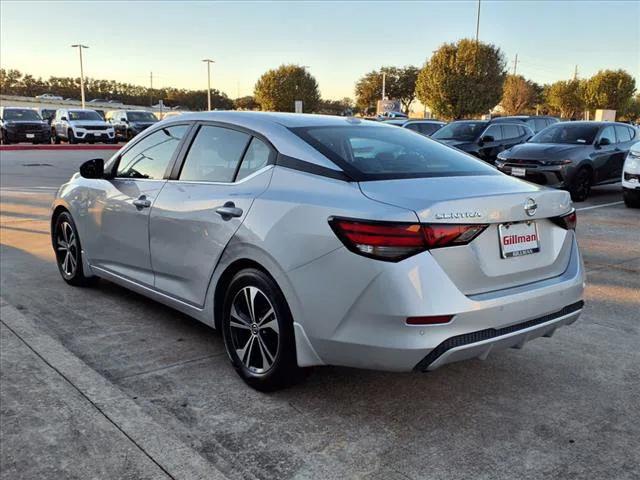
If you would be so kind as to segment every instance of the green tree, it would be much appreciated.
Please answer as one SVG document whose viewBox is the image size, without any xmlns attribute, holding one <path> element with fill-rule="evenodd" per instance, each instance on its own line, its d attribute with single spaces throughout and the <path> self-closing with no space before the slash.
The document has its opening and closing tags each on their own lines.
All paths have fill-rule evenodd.
<svg viewBox="0 0 640 480">
<path fill-rule="evenodd" d="M 638 93 L 632 99 L 629 103 L 626 109 L 620 118 L 623 120 L 633 121 L 637 123 L 640 122 L 640 93 Z"/>
<path fill-rule="evenodd" d="M 422 103 L 430 107 L 435 114 L 442 118 L 455 119 L 467 117 L 487 112 L 498 104 L 502 97 L 506 63 L 502 51 L 493 45 L 462 38 L 456 43 L 443 44 L 424 66 L 418 76 L 416 87 L 417 97 Z"/>
<path fill-rule="evenodd" d="M 523 114 L 528 112 L 535 108 L 537 97 L 537 89 L 533 82 L 526 80 L 523 76 L 517 75 L 508 75 L 505 80 L 503 90 L 503 95 L 500 104 L 507 115 L 512 115 Z"/>
<path fill-rule="evenodd" d="M 247 110 L 254 110 L 260 108 L 260 105 L 256 101 L 254 97 L 249 95 L 249 96 L 240 97 L 234 100 L 234 106 L 236 109 Z"/>
<path fill-rule="evenodd" d="M 575 118 L 579 117 L 585 106 L 582 92 L 583 86 L 580 80 L 575 79 L 564 81 L 557 81 L 547 87 L 545 92 L 546 102 L 552 112 L 558 114 L 563 118 Z"/>
<path fill-rule="evenodd" d="M 296 65 L 282 65 L 277 68 L 265 72 L 257 82 L 254 88 L 254 98 L 260 105 L 262 110 L 291 112 L 295 111 L 295 100 L 303 100 L 303 108 L 305 112 L 312 112 L 316 110 L 320 100 L 320 96 L 317 81 L 304 67 Z"/>
<path fill-rule="evenodd" d="M 411 66 L 400 67 L 402 68 L 386 66 L 378 70 L 371 71 L 360 78 L 356 84 L 355 90 L 356 94 L 356 104 L 358 108 L 364 111 L 371 111 L 376 109 L 377 103 L 382 97 L 382 92 L 383 74 L 386 74 L 385 83 L 385 93 L 388 98 L 400 101 L 404 111 L 408 113 L 411 103 L 415 100 L 416 82 L 419 70 L 417 67 Z"/>
<path fill-rule="evenodd" d="M 592 110 L 597 109 L 609 109 L 624 113 L 629 104 L 632 99 L 636 89 L 635 80 L 630 74 L 620 68 L 619 70 L 601 70 L 585 82 L 583 96 L 586 107 Z"/>
</svg>

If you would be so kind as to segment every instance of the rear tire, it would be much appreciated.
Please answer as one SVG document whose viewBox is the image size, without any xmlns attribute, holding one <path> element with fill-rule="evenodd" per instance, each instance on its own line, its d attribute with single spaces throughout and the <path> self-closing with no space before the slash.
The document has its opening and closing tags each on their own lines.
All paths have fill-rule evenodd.
<svg viewBox="0 0 640 480">
<path fill-rule="evenodd" d="M 633 208 L 640 208 L 640 192 L 631 190 L 623 189 L 623 199 L 626 207 Z"/>
<path fill-rule="evenodd" d="M 300 381 L 304 376 L 304 371 L 297 364 L 292 316 L 283 294 L 274 281 L 265 272 L 252 268 L 239 271 L 233 278 L 226 292 L 221 323 L 226 350 L 232 364 L 242 379 L 254 389 L 265 392 L 284 388 Z"/>
<path fill-rule="evenodd" d="M 590 193 L 591 183 L 591 173 L 589 169 L 582 167 L 576 174 L 573 179 L 569 188 L 572 200 L 576 202 L 581 202 L 587 199 Z"/>
<path fill-rule="evenodd" d="M 71 285 L 84 287 L 93 285 L 96 281 L 97 277 L 85 274 L 83 267 L 81 244 L 75 224 L 69 212 L 65 211 L 58 215 L 54 223 L 52 234 L 52 238 L 58 269 L 64 281 Z"/>
</svg>

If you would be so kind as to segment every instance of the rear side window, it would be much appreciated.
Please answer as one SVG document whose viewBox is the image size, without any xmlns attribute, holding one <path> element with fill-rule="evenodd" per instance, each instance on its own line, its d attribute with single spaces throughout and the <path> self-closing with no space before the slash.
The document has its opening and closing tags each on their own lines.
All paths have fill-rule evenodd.
<svg viewBox="0 0 640 480">
<path fill-rule="evenodd" d="M 480 160 L 421 135 L 416 135 L 406 129 L 372 125 L 346 125 L 342 126 L 307 127 L 291 128 L 293 132 L 331 160 L 355 180 L 359 181 L 385 179 L 477 175 L 500 175 L 497 171 Z"/>
<path fill-rule="evenodd" d="M 214 126 L 204 125 L 199 130 L 187 154 L 180 175 L 180 180 L 195 181 L 222 182 L 228 183 L 233 181 L 238 164 L 245 151 L 250 140 L 250 136 L 236 130 Z"/>
<path fill-rule="evenodd" d="M 627 127 L 615 125 L 615 129 L 618 140 L 618 142 L 627 142 L 631 140 L 632 139 L 631 132 Z"/>
<path fill-rule="evenodd" d="M 275 154 L 274 151 L 261 140 L 254 137 L 246 151 L 239 169 L 235 180 L 237 181 L 250 175 L 268 164 L 273 162 Z"/>
<path fill-rule="evenodd" d="M 419 130 L 419 125 L 416 123 L 410 123 L 404 128 L 406 128 L 413 131 L 418 132 Z"/>
<path fill-rule="evenodd" d="M 608 139 L 611 144 L 612 144 L 616 143 L 616 139 L 614 130 L 613 126 L 607 126 L 603 131 L 600 137 L 600 140 L 607 139 Z"/>
<path fill-rule="evenodd" d="M 519 127 L 515 125 L 511 125 L 510 124 L 506 125 L 502 125 L 503 137 L 505 139 L 512 139 L 517 138 L 521 135 Z"/>
<path fill-rule="evenodd" d="M 502 133 L 501 126 L 499 125 L 492 125 L 485 131 L 483 135 L 484 137 L 489 136 L 493 137 L 493 141 L 499 141 L 503 139 L 503 135 Z"/>
<path fill-rule="evenodd" d="M 544 129 L 551 122 L 547 122 L 547 120 L 542 118 L 538 118 L 534 119 L 534 124 L 535 125 L 531 126 L 532 130 L 536 133 Z"/>
<path fill-rule="evenodd" d="M 177 125 L 163 128 L 145 137 L 134 145 L 122 155 L 119 162 L 116 176 L 123 178 L 150 179 L 163 179 L 168 166 L 179 143 L 189 127 L 186 125 Z"/>
<path fill-rule="evenodd" d="M 425 135 L 431 135 L 435 132 L 440 129 L 440 125 L 439 124 L 431 123 L 423 123 L 419 124 L 419 132 Z"/>
</svg>

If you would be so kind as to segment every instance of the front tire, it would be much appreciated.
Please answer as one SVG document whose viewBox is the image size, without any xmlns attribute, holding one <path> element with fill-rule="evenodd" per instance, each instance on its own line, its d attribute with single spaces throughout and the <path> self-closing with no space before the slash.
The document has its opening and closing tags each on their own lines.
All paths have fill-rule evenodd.
<svg viewBox="0 0 640 480">
<path fill-rule="evenodd" d="M 623 189 L 623 199 L 626 207 L 631 208 L 640 208 L 640 192 L 638 191 Z"/>
<path fill-rule="evenodd" d="M 60 273 L 64 281 L 73 286 L 89 286 L 96 282 L 96 276 L 86 275 L 83 268 L 81 244 L 75 224 L 70 214 L 66 211 L 59 214 L 54 224 L 53 233 L 53 244 L 56 256 L 56 262 Z"/>
<path fill-rule="evenodd" d="M 77 138 L 76 138 L 72 129 L 69 129 L 67 133 L 67 137 L 69 145 L 70 144 L 77 144 L 78 142 Z"/>
<path fill-rule="evenodd" d="M 60 138 L 57 134 L 55 130 L 56 129 L 52 129 L 51 138 L 52 143 L 55 144 L 59 144 L 61 143 L 61 139 Z"/>
<path fill-rule="evenodd" d="M 226 292 L 221 325 L 227 354 L 240 377 L 251 387 L 260 391 L 271 391 L 287 387 L 303 379 L 303 370 L 297 365 L 292 316 L 284 296 L 274 281 L 265 272 L 251 268 L 238 272 L 233 278 Z"/>
<path fill-rule="evenodd" d="M 576 202 L 580 202 L 585 201 L 588 197 L 590 193 L 591 183 L 591 173 L 589 169 L 585 168 L 581 168 L 576 174 L 573 179 L 569 188 L 572 200 Z"/>
</svg>

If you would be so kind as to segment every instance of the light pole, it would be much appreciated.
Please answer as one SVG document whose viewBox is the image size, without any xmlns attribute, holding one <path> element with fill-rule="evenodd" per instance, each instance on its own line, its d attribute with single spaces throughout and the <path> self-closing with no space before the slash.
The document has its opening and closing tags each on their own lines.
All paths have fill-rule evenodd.
<svg viewBox="0 0 640 480">
<path fill-rule="evenodd" d="M 80 44 L 75 44 L 70 46 L 73 48 L 78 48 L 79 52 L 80 64 L 80 71 L 81 77 L 80 75 L 81 87 L 81 105 L 84 110 L 85 106 L 85 98 L 84 81 L 83 66 L 82 49 L 86 49 L 90 47 Z"/>
<path fill-rule="evenodd" d="M 202 61 L 207 63 L 207 94 L 208 106 L 208 110 L 211 111 L 211 91 L 210 72 L 210 67 L 211 63 L 215 63 L 213 60 L 209 59 L 203 59 Z"/>
</svg>

